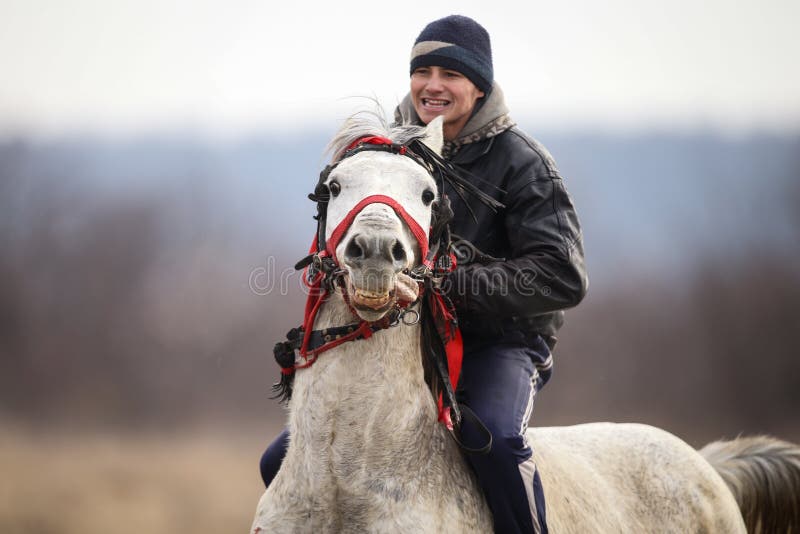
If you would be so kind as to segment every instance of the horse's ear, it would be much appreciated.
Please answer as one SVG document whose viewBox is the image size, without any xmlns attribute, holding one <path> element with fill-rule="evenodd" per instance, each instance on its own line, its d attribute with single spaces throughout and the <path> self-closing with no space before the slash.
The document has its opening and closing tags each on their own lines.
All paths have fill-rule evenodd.
<svg viewBox="0 0 800 534">
<path fill-rule="evenodd" d="M 440 155 L 442 150 L 444 140 L 443 139 L 443 116 L 438 116 L 428 123 L 425 135 L 422 141 L 435 152 Z"/>
</svg>

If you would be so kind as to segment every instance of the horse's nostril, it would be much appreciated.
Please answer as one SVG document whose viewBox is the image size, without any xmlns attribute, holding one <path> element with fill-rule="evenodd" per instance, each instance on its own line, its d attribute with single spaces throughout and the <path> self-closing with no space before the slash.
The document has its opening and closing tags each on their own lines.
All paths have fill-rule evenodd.
<svg viewBox="0 0 800 534">
<path fill-rule="evenodd" d="M 345 256 L 349 258 L 355 259 L 364 258 L 364 252 L 362 248 L 357 244 L 355 239 L 351 239 L 347 246 L 345 250 Z"/>
<path fill-rule="evenodd" d="M 406 260 L 406 253 L 405 249 L 400 241 L 395 241 L 391 251 L 394 261 L 402 262 Z"/>
</svg>

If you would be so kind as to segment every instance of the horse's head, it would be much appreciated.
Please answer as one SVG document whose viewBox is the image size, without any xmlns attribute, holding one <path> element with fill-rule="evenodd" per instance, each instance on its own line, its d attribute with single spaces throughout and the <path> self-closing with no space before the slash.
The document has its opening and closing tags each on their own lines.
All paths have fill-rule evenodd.
<svg viewBox="0 0 800 534">
<path fill-rule="evenodd" d="M 503 208 L 502 204 L 473 184 L 454 166 L 441 157 L 443 142 L 442 118 L 433 119 L 427 127 L 413 126 L 389 127 L 379 114 L 365 112 L 350 118 L 328 146 L 334 155 L 332 163 L 323 170 L 311 199 L 317 203 L 317 233 L 309 255 L 298 262 L 297 269 L 305 268 L 305 281 L 310 289 L 303 324 L 287 333 L 287 341 L 275 344 L 275 357 L 282 370 L 281 381 L 274 387 L 279 396 L 287 400 L 291 395 L 295 370 L 312 366 L 320 354 L 349 341 L 370 338 L 372 333 L 403 322 L 407 324 L 430 317 L 434 318 L 437 332 L 430 335 L 431 320 L 422 321 L 423 337 L 440 336 L 441 347 L 458 346 L 458 333 L 451 304 L 441 292 L 440 281 L 456 266 L 448 224 L 454 215 L 447 197 L 437 198 L 447 184 L 463 199 L 465 192 L 493 209 Z M 344 308 L 340 299 L 319 323 L 317 313 L 329 297 L 338 298 L 339 290 L 361 322 L 337 326 Z M 450 380 L 440 366 L 431 388 L 440 391 Z M 416 319 L 407 320 L 408 310 L 402 304 L 417 301 Z M 445 356 L 432 347 L 426 361 L 439 361 Z M 420 286 L 425 288 L 423 298 L 418 299 Z M 440 418 L 448 420 L 443 407 Z"/>
<path fill-rule="evenodd" d="M 390 152 L 369 150 L 357 153 L 340 161 L 332 170 L 324 183 L 330 193 L 327 208 L 326 238 L 338 264 L 345 272 L 345 289 L 351 305 L 362 319 L 375 322 L 393 308 L 398 299 L 413 300 L 416 296 L 416 284 L 407 275 L 408 271 L 421 263 L 428 246 L 428 236 L 432 215 L 432 207 L 438 196 L 437 185 L 429 172 L 412 158 Z M 438 154 L 442 146 L 442 123 L 440 119 L 431 122 L 424 130 L 422 141 Z M 392 141 L 403 143 L 402 132 L 392 131 Z"/>
</svg>

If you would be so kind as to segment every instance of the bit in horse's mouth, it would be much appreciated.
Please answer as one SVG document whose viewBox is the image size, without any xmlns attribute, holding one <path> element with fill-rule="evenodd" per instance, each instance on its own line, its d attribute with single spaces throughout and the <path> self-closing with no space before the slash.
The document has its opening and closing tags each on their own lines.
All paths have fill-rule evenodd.
<svg viewBox="0 0 800 534">
<path fill-rule="evenodd" d="M 351 303 L 355 308 L 365 311 L 371 311 L 378 312 L 388 310 L 394 304 L 395 290 L 393 289 L 386 292 L 379 292 L 358 288 L 350 280 L 347 285 Z"/>
<path fill-rule="evenodd" d="M 352 295 L 352 302 L 356 305 L 362 305 L 374 310 L 378 310 L 383 308 L 392 301 L 393 292 L 385 293 L 376 293 L 364 290 L 356 289 Z"/>
<path fill-rule="evenodd" d="M 379 312 L 385 312 L 398 301 L 410 303 L 416 301 L 419 295 L 419 285 L 417 281 L 405 273 L 397 273 L 394 279 L 393 286 L 390 290 L 383 292 L 373 291 L 365 289 L 357 288 L 349 278 L 346 286 L 350 301 L 354 308 L 362 311 Z"/>
</svg>

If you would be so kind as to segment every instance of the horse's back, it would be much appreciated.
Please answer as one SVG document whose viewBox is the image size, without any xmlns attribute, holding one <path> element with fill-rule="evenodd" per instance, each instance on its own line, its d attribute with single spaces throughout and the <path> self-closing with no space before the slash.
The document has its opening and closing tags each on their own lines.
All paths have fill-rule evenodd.
<svg viewBox="0 0 800 534">
<path fill-rule="evenodd" d="M 660 429 L 640 424 L 594 423 L 567 427 L 533 428 L 526 434 L 532 447 L 544 488 L 549 528 L 553 533 L 572 532 L 745 532 L 740 511 L 732 495 L 719 475 L 700 454 L 680 439 Z"/>
</svg>

